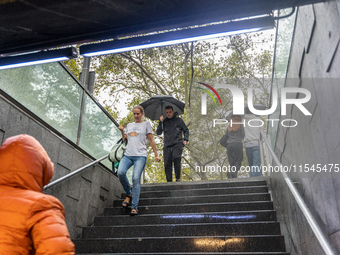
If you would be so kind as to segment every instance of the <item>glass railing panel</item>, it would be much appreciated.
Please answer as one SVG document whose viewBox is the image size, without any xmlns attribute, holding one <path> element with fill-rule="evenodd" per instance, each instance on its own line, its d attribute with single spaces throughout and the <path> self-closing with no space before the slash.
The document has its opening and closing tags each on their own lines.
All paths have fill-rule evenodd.
<svg viewBox="0 0 340 255">
<path fill-rule="evenodd" d="M 0 89 L 10 96 L 72 142 L 77 145 L 77 140 L 81 109 L 82 100 L 84 89 L 70 73 L 58 63 L 50 63 L 48 64 L 38 65 L 4 70 L 0 71 Z M 83 118 L 79 143 L 79 147 L 95 158 L 97 159 L 108 154 L 113 146 L 121 137 L 120 132 L 112 119 L 108 116 L 97 102 L 89 95 L 85 94 Z M 107 160 L 101 162 L 111 169 L 113 165 Z"/>
<path fill-rule="evenodd" d="M 66 137 L 76 144 L 80 112 L 82 89 L 72 77 L 68 74 L 66 70 L 61 67 L 59 63 L 50 63 L 48 64 L 10 69 L 0 71 L 0 89 L 1 89 L 25 107 Z"/>
<path fill-rule="evenodd" d="M 275 60 L 273 64 L 273 79 L 272 88 L 276 86 L 278 93 L 278 105 L 274 113 L 269 116 L 269 119 L 280 119 L 280 104 L 281 106 L 280 94 L 281 88 L 284 87 L 287 70 L 289 59 L 292 40 L 295 25 L 296 15 L 295 11 L 294 14 L 288 17 L 277 21 L 276 45 L 274 55 L 275 53 Z M 268 126 L 268 131 L 267 135 L 273 149 L 275 145 L 276 141 L 276 137 L 278 129 L 278 123 L 279 122 L 275 121 L 273 127 Z M 293 10 L 290 8 L 286 9 L 279 10 L 279 16 L 281 17 L 289 14 Z"/>
<path fill-rule="evenodd" d="M 99 158 L 108 154 L 116 142 L 121 138 L 121 134 L 118 128 L 112 121 L 102 110 L 89 95 L 86 94 L 85 97 L 84 109 L 84 113 L 82 121 L 82 125 L 79 146 L 95 158 Z M 111 168 L 112 165 L 110 161 L 105 160 L 101 162 L 108 167 Z"/>
</svg>

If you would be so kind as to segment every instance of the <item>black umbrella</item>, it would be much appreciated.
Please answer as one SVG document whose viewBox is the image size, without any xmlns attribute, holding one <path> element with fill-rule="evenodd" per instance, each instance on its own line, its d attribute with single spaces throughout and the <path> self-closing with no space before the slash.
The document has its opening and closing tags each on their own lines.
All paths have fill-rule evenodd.
<svg viewBox="0 0 340 255">
<path fill-rule="evenodd" d="M 160 116 L 162 115 L 164 116 L 165 111 L 165 107 L 169 105 L 173 107 L 174 112 L 176 112 L 179 114 L 183 114 L 185 105 L 186 104 L 182 102 L 171 96 L 167 95 L 157 95 L 148 99 L 140 104 L 144 109 L 145 113 L 145 116 L 151 119 L 152 120 L 159 120 Z"/>
<path fill-rule="evenodd" d="M 258 110 L 265 110 L 267 107 L 261 104 L 254 104 L 253 107 Z M 230 120 L 230 119 L 233 115 L 233 111 L 231 110 L 227 112 L 226 115 L 226 119 L 229 120 Z M 246 108 L 248 108 L 248 105 L 247 105 L 244 107 L 246 111 Z M 241 117 L 244 115 L 240 115 Z"/>
</svg>

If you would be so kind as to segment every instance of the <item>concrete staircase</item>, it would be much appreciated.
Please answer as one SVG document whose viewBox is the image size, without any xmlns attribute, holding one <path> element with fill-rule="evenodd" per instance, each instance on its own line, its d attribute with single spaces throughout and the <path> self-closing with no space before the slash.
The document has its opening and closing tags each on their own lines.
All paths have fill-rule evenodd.
<svg viewBox="0 0 340 255">
<path fill-rule="evenodd" d="M 276 216 L 267 186 L 266 181 L 260 180 L 248 180 L 231 182 L 227 181 L 215 182 L 183 182 L 179 183 L 142 185 L 138 216 L 129 216 L 130 210 L 124 210 L 121 206 L 123 199 L 114 201 L 114 207 L 105 209 L 104 216 L 96 217 L 93 227 L 84 227 L 82 238 L 74 241 L 76 248 L 77 254 L 204 254 L 267 255 L 286 255 L 284 239 L 280 232 L 280 226 L 276 220 Z"/>
</svg>

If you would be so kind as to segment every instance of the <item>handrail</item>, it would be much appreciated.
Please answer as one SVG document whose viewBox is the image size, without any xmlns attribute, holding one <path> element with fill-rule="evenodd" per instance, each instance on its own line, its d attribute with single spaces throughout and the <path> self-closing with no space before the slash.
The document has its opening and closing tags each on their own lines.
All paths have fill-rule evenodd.
<svg viewBox="0 0 340 255">
<path fill-rule="evenodd" d="M 291 180 L 285 172 L 281 171 L 282 174 L 289 188 L 297 202 L 307 221 L 312 229 L 312 230 L 319 242 L 325 254 L 326 255 L 336 255 L 331 246 L 322 232 L 321 229 L 312 215 L 306 204 Z M 272 149 L 268 141 L 264 135 L 263 131 L 261 131 L 261 135 L 268 149 L 276 164 L 282 169 L 282 165 Z"/>
<path fill-rule="evenodd" d="M 63 181 L 80 172 L 93 165 L 94 165 L 99 162 L 109 157 L 108 156 L 108 155 L 104 156 L 103 157 L 96 160 L 68 174 L 63 176 L 60 178 L 48 184 L 43 187 L 43 190 L 47 190 L 46 189 L 51 187 Z"/>
<path fill-rule="evenodd" d="M 264 152 L 263 145 L 261 141 L 259 141 L 259 145 L 260 157 L 261 166 L 263 166 L 265 164 L 264 157 Z"/>
</svg>

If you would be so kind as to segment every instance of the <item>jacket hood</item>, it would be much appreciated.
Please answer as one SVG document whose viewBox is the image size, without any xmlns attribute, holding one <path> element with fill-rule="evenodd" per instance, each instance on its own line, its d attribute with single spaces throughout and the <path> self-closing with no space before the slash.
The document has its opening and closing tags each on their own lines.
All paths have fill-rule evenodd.
<svg viewBox="0 0 340 255">
<path fill-rule="evenodd" d="M 0 148 L 0 185 L 15 187 L 35 191 L 42 192 L 44 186 L 49 183 L 54 173 L 54 166 L 45 150 L 37 140 L 31 136 L 23 134 L 11 137 L 5 140 L 5 141 Z"/>
</svg>

